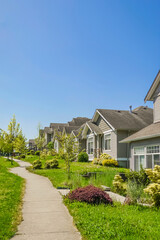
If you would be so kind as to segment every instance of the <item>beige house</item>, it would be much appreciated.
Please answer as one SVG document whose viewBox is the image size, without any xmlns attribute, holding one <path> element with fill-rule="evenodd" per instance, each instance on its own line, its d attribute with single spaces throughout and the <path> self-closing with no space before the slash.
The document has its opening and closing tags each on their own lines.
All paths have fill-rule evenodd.
<svg viewBox="0 0 160 240">
<path fill-rule="evenodd" d="M 86 151 L 89 156 L 89 160 L 93 160 L 95 157 L 99 157 L 101 153 L 107 153 L 118 161 L 120 166 L 129 167 L 129 147 L 128 143 L 120 143 L 120 141 L 143 128 L 147 126 L 153 122 L 153 110 L 146 107 L 141 106 L 131 111 L 118 110 L 102 109 L 97 109 L 91 121 L 86 122 L 85 126 L 82 133 L 82 138 L 86 140 Z"/>
<path fill-rule="evenodd" d="M 154 106 L 153 115 L 153 122 L 148 126 L 144 128 L 132 135 L 121 141 L 121 143 L 128 144 L 129 144 L 129 150 L 130 168 L 133 170 L 139 171 L 141 166 L 144 168 L 153 168 L 155 164 L 156 165 L 160 165 L 160 71 L 159 71 L 148 92 L 144 100 L 145 102 L 148 101 L 153 101 Z"/>
</svg>

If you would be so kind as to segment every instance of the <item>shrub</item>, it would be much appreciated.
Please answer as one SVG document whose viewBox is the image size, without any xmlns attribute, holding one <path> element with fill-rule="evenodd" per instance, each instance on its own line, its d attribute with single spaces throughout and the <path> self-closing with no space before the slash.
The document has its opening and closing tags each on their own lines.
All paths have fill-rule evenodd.
<svg viewBox="0 0 160 240">
<path fill-rule="evenodd" d="M 21 154 L 20 157 L 20 158 L 24 159 L 25 158 L 25 154 Z"/>
<path fill-rule="evenodd" d="M 30 150 L 30 154 L 33 155 L 34 155 L 34 150 Z"/>
<path fill-rule="evenodd" d="M 150 182 L 150 180 L 147 174 L 143 168 L 141 166 L 141 170 L 139 172 L 135 171 L 133 171 L 131 170 L 130 172 L 126 173 L 126 176 L 129 181 L 132 181 L 138 183 L 136 184 L 141 184 L 145 186 L 147 186 Z"/>
<path fill-rule="evenodd" d="M 130 203 L 134 203 L 132 204 L 139 202 L 141 198 L 142 195 L 144 195 L 144 190 L 143 192 L 144 186 L 143 184 L 139 184 L 135 181 L 128 181 L 127 186 L 127 196 L 130 200 Z"/>
<path fill-rule="evenodd" d="M 145 171 L 152 183 L 147 186 L 148 187 L 144 189 L 144 192 L 149 194 L 152 198 L 153 204 L 156 206 L 160 206 L 160 166 L 156 165 L 155 166 L 153 170 L 151 169 L 146 169 Z"/>
<path fill-rule="evenodd" d="M 104 160 L 105 158 L 105 160 L 108 159 L 112 159 L 112 157 L 108 154 L 104 153 L 100 155 L 100 159 Z"/>
<path fill-rule="evenodd" d="M 113 202 L 112 200 L 106 192 L 99 188 L 92 186 L 94 185 L 90 185 L 85 187 L 79 188 L 78 188 L 74 190 L 68 194 L 68 198 L 71 200 L 76 200 L 81 202 L 85 202 L 91 204 L 97 204 L 97 205 L 102 203 L 107 204 L 112 204 Z"/>
<path fill-rule="evenodd" d="M 30 152 L 27 152 L 27 155 L 30 155 Z"/>
<path fill-rule="evenodd" d="M 86 152 L 82 152 L 78 154 L 78 162 L 88 162 L 88 154 Z"/>
<path fill-rule="evenodd" d="M 51 160 L 46 161 L 45 166 L 45 168 L 50 169 L 57 168 L 59 165 L 58 161 L 55 159 Z"/>
<path fill-rule="evenodd" d="M 120 175 L 115 175 L 113 182 L 113 186 L 115 191 L 120 194 L 125 195 L 126 193 L 126 184 L 123 180 Z"/>
<path fill-rule="evenodd" d="M 56 150 L 54 149 L 50 150 L 49 150 L 47 154 L 49 156 L 56 156 L 57 154 Z"/>
<path fill-rule="evenodd" d="M 40 169 L 42 166 L 42 162 L 39 160 L 35 160 L 33 163 L 33 168 L 36 169 Z"/>
<path fill-rule="evenodd" d="M 105 159 L 102 161 L 102 165 L 105 166 L 117 167 L 118 166 L 118 162 L 114 159 Z"/>
<path fill-rule="evenodd" d="M 40 153 L 40 158 L 45 160 L 47 156 L 47 150 L 45 149 L 41 152 Z"/>
<path fill-rule="evenodd" d="M 40 156 L 40 151 L 36 151 L 35 154 L 35 155 Z"/>
<path fill-rule="evenodd" d="M 92 162 L 94 164 L 99 164 L 99 160 L 101 159 L 98 158 L 94 158 Z"/>
</svg>

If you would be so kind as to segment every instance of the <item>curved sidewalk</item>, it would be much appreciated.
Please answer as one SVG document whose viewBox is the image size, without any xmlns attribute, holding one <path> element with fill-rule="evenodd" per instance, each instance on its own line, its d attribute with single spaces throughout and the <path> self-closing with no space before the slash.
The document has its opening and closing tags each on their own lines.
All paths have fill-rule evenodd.
<svg viewBox="0 0 160 240">
<path fill-rule="evenodd" d="M 73 220 L 69 213 L 67 209 L 62 202 L 62 198 L 56 189 L 52 185 L 48 178 L 30 173 L 24 168 L 31 165 L 30 164 L 19 160 L 14 160 L 19 163 L 20 167 L 18 167 L 11 169 L 11 173 L 17 174 L 26 180 L 26 189 L 25 193 L 22 213 L 23 215 L 23 220 L 19 226 L 16 235 L 11 239 L 16 240 L 80 240 L 81 238 L 80 234 L 73 224 Z"/>
</svg>

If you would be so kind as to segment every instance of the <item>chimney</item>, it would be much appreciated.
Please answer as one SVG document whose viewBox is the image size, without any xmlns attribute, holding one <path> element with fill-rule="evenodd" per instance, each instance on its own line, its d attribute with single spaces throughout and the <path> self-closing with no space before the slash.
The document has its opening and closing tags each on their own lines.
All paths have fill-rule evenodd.
<svg viewBox="0 0 160 240">
<path fill-rule="evenodd" d="M 130 109 L 131 114 L 132 112 L 132 105 L 130 105 L 129 107 Z"/>
</svg>

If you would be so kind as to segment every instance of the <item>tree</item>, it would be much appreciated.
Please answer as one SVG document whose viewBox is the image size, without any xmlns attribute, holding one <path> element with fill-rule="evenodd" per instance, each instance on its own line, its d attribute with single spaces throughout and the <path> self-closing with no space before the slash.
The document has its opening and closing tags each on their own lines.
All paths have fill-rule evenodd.
<svg viewBox="0 0 160 240">
<path fill-rule="evenodd" d="M 79 151 L 79 147 L 78 142 L 77 142 L 75 137 L 71 135 L 62 134 L 58 134 L 58 132 L 55 137 L 59 142 L 61 146 L 61 147 L 60 151 L 62 155 L 63 153 L 63 157 L 65 161 L 67 174 L 68 174 L 68 180 L 70 177 L 70 170 L 71 162 L 75 160 Z"/>
<path fill-rule="evenodd" d="M 18 153 L 22 154 L 25 153 L 26 149 L 26 139 L 22 132 L 22 130 L 21 130 L 15 140 L 15 149 Z"/>
<path fill-rule="evenodd" d="M 39 122 L 38 126 L 37 130 L 38 128 L 38 136 L 39 137 L 35 138 L 35 142 L 37 146 L 38 150 L 42 151 L 43 147 L 44 147 L 45 139 L 44 133 L 41 131 L 41 126 Z M 39 157 L 40 159 L 40 156 Z"/>
<path fill-rule="evenodd" d="M 54 150 L 54 143 L 53 142 L 49 142 L 47 146 L 47 148 L 51 151 L 53 148 Z"/>
<path fill-rule="evenodd" d="M 20 128 L 20 124 L 16 122 L 16 119 L 14 114 L 13 117 L 10 122 L 8 126 L 8 131 L 1 130 L 0 141 L 0 148 L 2 152 L 7 154 L 9 159 L 9 155 L 11 155 L 11 160 L 12 158 L 13 153 L 16 149 L 16 144 L 19 145 L 19 149 L 22 142 L 22 137 L 23 139 L 23 144 L 24 144 L 25 139 Z M 21 149 L 23 148 L 21 145 Z"/>
</svg>

